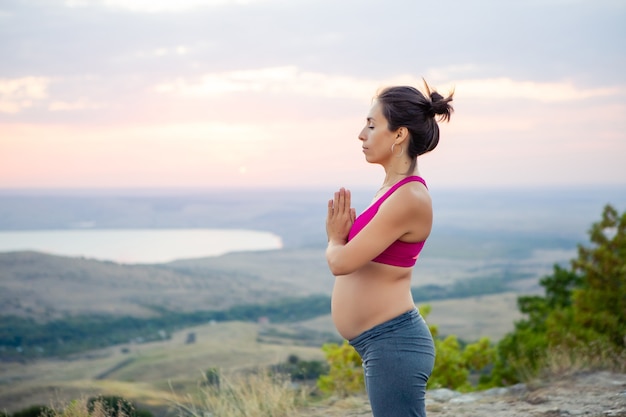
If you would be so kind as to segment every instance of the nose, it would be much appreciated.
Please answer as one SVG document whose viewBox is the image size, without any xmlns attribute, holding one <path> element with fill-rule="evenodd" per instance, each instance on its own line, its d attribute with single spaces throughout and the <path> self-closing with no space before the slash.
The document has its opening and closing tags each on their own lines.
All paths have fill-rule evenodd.
<svg viewBox="0 0 626 417">
<path fill-rule="evenodd" d="M 364 127 L 360 132 L 358 136 L 358 139 L 361 141 L 365 141 L 366 139 L 365 132 L 366 128 Z"/>
</svg>

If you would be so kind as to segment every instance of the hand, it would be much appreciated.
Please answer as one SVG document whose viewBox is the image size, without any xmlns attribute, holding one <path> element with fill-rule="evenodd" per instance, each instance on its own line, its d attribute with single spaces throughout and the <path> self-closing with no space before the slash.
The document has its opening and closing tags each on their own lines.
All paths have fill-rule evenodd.
<svg viewBox="0 0 626 417">
<path fill-rule="evenodd" d="M 351 195 L 349 190 L 342 188 L 334 194 L 334 199 L 328 201 L 328 212 L 326 222 L 327 237 L 329 242 L 344 244 L 347 242 L 349 232 L 356 217 L 356 213 L 355 209 L 350 207 L 351 201 Z"/>
</svg>

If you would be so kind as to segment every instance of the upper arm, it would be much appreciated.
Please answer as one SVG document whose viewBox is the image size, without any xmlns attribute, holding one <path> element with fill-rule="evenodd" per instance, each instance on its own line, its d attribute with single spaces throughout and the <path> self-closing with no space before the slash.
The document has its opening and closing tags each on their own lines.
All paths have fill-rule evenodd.
<svg viewBox="0 0 626 417">
<path fill-rule="evenodd" d="M 376 257 L 398 239 L 415 242 L 425 240 L 429 233 L 432 223 L 432 211 L 429 197 L 423 193 L 416 193 L 409 187 L 403 187 L 390 196 L 379 208 L 378 212 L 366 226 L 352 239 L 340 248 L 337 249 L 334 275 L 345 275 L 357 270 Z"/>
</svg>

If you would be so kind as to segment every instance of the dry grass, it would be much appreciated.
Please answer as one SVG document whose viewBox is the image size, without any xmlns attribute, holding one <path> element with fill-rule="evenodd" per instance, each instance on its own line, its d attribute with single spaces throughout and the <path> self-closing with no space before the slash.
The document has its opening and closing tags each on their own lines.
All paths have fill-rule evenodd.
<svg viewBox="0 0 626 417">
<path fill-rule="evenodd" d="M 90 405 L 89 400 L 84 397 L 70 402 L 60 407 L 52 407 L 50 411 L 44 413 L 41 417 L 130 417 L 122 403 L 118 403 L 118 410 L 114 410 L 101 400 L 97 399 Z M 133 408 L 127 411 L 133 412 Z"/>
<path fill-rule="evenodd" d="M 538 368 L 532 368 L 525 358 L 510 364 L 517 369 L 521 380 L 534 389 L 548 384 L 552 381 L 567 379 L 577 375 L 598 372 L 610 372 L 618 374 L 626 374 L 626 350 L 621 350 L 599 342 L 593 342 L 586 345 L 578 344 L 572 347 L 564 346 L 552 347 L 547 350 L 545 356 L 539 363 Z"/>
<path fill-rule="evenodd" d="M 551 376 L 559 376 L 566 375 L 582 371 L 606 370 L 614 372 L 622 373 L 626 372 L 626 350 L 618 350 L 617 348 L 594 342 L 584 346 L 576 346 L 573 348 L 563 347 L 551 349 L 548 353 L 543 369 L 545 374 Z"/>
<path fill-rule="evenodd" d="M 175 405 L 178 417 L 205 417 L 209 416 L 230 417 L 291 417 L 297 414 L 298 408 L 306 403 L 307 391 L 304 387 L 293 386 L 288 376 L 272 375 L 264 371 L 235 375 L 230 377 L 220 376 L 219 384 L 212 385 L 201 389 L 198 398 L 189 397 L 186 405 L 178 402 Z"/>
</svg>

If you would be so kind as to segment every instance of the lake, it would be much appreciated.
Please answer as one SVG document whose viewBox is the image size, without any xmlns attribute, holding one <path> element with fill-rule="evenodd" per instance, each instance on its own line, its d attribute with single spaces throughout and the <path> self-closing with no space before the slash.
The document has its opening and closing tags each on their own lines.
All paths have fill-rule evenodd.
<svg viewBox="0 0 626 417">
<path fill-rule="evenodd" d="M 76 257 L 83 257 L 129 264 L 163 263 L 175 260 L 216 256 L 231 252 L 279 249 L 283 247 L 280 236 L 267 232 L 239 229 L 88 229 L 86 230 L 39 230 L 17 231 L 0 231 L 0 252 L 31 250 L 57 255 Z"/>
</svg>

